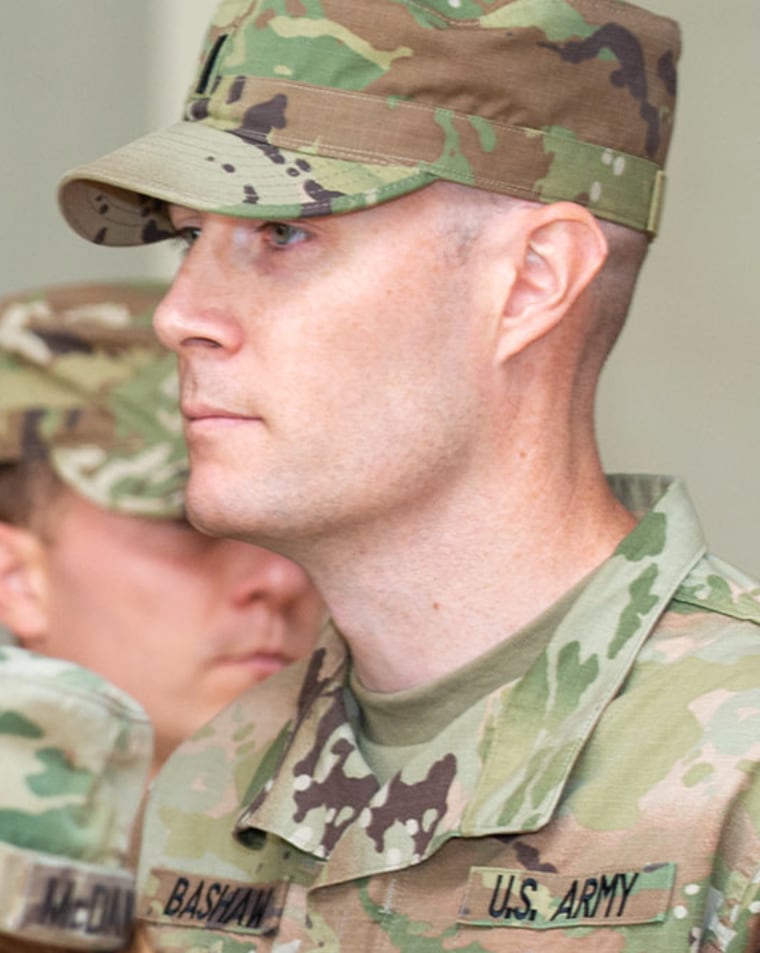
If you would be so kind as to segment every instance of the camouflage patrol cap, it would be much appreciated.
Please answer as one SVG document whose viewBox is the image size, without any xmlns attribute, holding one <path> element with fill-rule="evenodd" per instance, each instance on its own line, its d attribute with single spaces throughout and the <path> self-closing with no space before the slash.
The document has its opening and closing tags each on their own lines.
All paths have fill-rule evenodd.
<svg viewBox="0 0 760 953">
<path fill-rule="evenodd" d="M 212 21 L 181 121 L 67 174 L 58 193 L 62 211 L 74 231 L 97 244 L 134 245 L 160 240 L 172 232 L 164 203 L 252 219 L 285 219 L 350 211 L 388 200 L 442 179 L 540 202 L 572 200 L 590 208 L 596 215 L 654 235 L 659 217 L 665 160 L 672 129 L 680 38 L 676 22 L 619 0 L 222 0 Z"/>
<path fill-rule="evenodd" d="M 160 345 L 151 327 L 152 314 L 166 289 L 162 284 L 127 283 L 62 285 L 0 299 L 0 464 L 44 458 L 68 486 L 96 504 L 124 513 L 165 518 L 179 517 L 183 511 L 183 495 L 188 466 L 177 399 L 177 378 L 174 356 Z"/>
<path fill-rule="evenodd" d="M 133 825 L 142 796 L 151 755 L 152 734 L 148 717 L 137 703 L 98 676 L 71 663 L 10 647 L 0 647 L 0 756 L 4 777 L 0 790 L 0 933 L 19 939 L 74 949 L 116 950 L 127 943 L 133 919 L 134 873 L 127 861 Z"/>
</svg>

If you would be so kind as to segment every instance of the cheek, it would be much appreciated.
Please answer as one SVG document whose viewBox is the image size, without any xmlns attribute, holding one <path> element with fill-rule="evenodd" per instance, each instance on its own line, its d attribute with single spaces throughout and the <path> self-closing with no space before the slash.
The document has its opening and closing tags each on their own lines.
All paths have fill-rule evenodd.
<svg viewBox="0 0 760 953">
<path fill-rule="evenodd" d="M 159 696 L 164 693 L 175 705 L 183 691 L 189 698 L 198 666 L 199 646 L 198 629 L 205 624 L 205 608 L 192 584 L 179 586 L 176 579 L 164 567 L 146 562 L 138 568 L 128 559 L 109 561 L 102 558 L 91 564 L 92 571 L 82 564 L 77 572 L 69 568 L 56 577 L 51 593 L 50 614 L 52 622 L 50 638 L 46 651 L 92 668 L 134 696 L 150 710 L 159 702 Z"/>
<path fill-rule="evenodd" d="M 143 547 L 137 548 L 126 544 L 123 540 L 101 541 L 99 546 L 92 539 L 86 547 L 81 547 L 75 542 L 57 553 L 50 567 L 50 610 L 54 620 L 65 619 L 71 631 L 97 627 L 101 632 L 111 633 L 114 643 L 119 632 L 132 644 L 146 641 L 168 612 L 173 617 L 190 615 L 196 602 L 196 591 L 191 581 L 164 560 L 151 558 L 146 550 L 151 540 L 146 539 Z"/>
<path fill-rule="evenodd" d="M 446 403 L 452 396 L 462 397 L 458 392 L 468 379 L 476 379 L 483 351 L 471 318 L 472 303 L 466 288 L 449 276 L 433 271 L 432 278 L 423 283 L 410 277 L 400 282 L 384 297 L 382 309 L 373 325 L 373 334 L 353 356 L 360 368 L 359 381 L 370 381 L 388 395 L 391 405 L 401 401 L 426 404 Z"/>
<path fill-rule="evenodd" d="M 361 278 L 352 286 L 345 286 L 342 293 L 332 305 L 325 305 L 325 318 L 319 317 L 312 348 L 294 354 L 306 380 L 337 395 L 344 410 L 363 393 L 384 394 L 415 387 L 436 374 L 439 368 L 444 372 L 461 353 L 462 325 L 462 306 L 457 295 L 452 296 L 440 281 L 420 282 L 396 272 Z"/>
<path fill-rule="evenodd" d="M 347 337 L 332 366 L 325 369 L 321 391 L 313 390 L 322 407 L 323 435 L 315 438 L 321 461 L 329 460 L 329 470 L 342 487 L 350 478 L 362 487 L 370 507 L 376 493 L 385 501 L 385 491 L 402 492 L 413 485 L 428 486 L 436 471 L 443 477 L 465 453 L 472 420 L 480 414 L 482 383 L 479 377 L 483 353 L 476 341 L 471 340 L 462 308 L 436 293 L 403 295 L 403 287 L 384 298 L 384 311 L 363 312 L 363 326 Z"/>
<path fill-rule="evenodd" d="M 75 539 L 64 546 L 58 548 L 49 564 L 49 590 L 51 614 L 56 622 L 72 620 L 71 627 L 75 629 L 77 616 L 81 621 L 81 626 L 107 620 L 109 615 L 114 615 L 111 624 L 118 623 L 119 617 L 115 612 L 124 602 L 123 591 L 130 588 L 121 569 L 120 554 L 95 546 L 79 545 Z M 126 576 L 130 575 L 130 566 L 125 566 Z"/>
</svg>

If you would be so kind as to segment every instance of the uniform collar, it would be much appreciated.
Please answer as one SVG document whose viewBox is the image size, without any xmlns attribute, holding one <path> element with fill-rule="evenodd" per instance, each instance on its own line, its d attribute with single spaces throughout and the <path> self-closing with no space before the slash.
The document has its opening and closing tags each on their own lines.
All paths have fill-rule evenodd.
<svg viewBox="0 0 760 953">
<path fill-rule="evenodd" d="M 459 722 L 474 715 L 466 712 L 409 763 L 402 773 L 381 786 L 362 757 L 352 727 L 351 701 L 346 688 L 348 654 L 338 633 L 328 630 L 310 665 L 299 696 L 297 719 L 268 762 L 280 761 L 263 786 L 253 785 L 253 799 L 238 821 L 237 831 L 242 840 L 259 831 L 274 833 L 310 857 L 325 860 L 318 884 L 407 867 L 424 859 L 451 837 L 528 832 L 540 829 L 551 819 L 576 761 L 604 711 L 625 680 L 643 643 L 687 573 L 705 552 L 702 534 L 683 484 L 663 477 L 613 477 L 609 480 L 619 499 L 642 519 L 593 578 L 557 628 L 544 653 L 513 688 L 497 690 L 478 707 L 475 743 Z"/>
</svg>

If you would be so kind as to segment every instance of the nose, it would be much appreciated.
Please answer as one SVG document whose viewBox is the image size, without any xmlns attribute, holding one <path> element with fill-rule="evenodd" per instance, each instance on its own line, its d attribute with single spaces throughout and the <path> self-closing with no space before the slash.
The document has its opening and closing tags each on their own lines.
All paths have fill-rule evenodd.
<svg viewBox="0 0 760 953">
<path fill-rule="evenodd" d="M 153 324 L 158 337 L 165 346 L 181 356 L 193 353 L 219 350 L 227 352 L 237 350 L 242 344 L 242 328 L 235 316 L 234 301 L 230 295 L 221 264 L 218 260 L 214 260 L 214 236 L 203 234 L 187 254 L 168 291 L 154 313 Z"/>
<path fill-rule="evenodd" d="M 231 600 L 236 607 L 243 608 L 254 602 L 267 602 L 270 606 L 284 609 L 305 600 L 315 603 L 320 601 L 313 584 L 304 570 L 296 563 L 278 554 L 252 544 L 234 540 L 219 540 L 231 568 L 232 579 Z"/>
<path fill-rule="evenodd" d="M 182 281 L 181 272 L 175 277 L 173 284 L 160 303 L 153 315 L 153 324 L 157 335 L 162 343 L 168 348 L 175 351 L 179 351 L 181 343 L 185 338 L 188 325 L 185 309 L 183 305 L 184 295 L 181 286 Z"/>
</svg>

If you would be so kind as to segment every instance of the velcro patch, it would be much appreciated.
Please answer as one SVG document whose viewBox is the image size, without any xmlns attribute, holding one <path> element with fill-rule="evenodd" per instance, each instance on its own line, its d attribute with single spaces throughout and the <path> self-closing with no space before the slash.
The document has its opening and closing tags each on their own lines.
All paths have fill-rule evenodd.
<svg viewBox="0 0 760 953">
<path fill-rule="evenodd" d="M 568 875 L 533 871 L 480 867 L 471 867 L 466 891 L 457 922 L 483 926 L 540 929 L 565 928 L 572 926 L 611 926 L 663 921 L 669 908 L 676 868 L 674 863 L 659 863 L 636 869 L 608 869 L 585 875 Z"/>
<path fill-rule="evenodd" d="M 139 915 L 142 920 L 153 923 L 167 923 L 258 935 L 273 933 L 278 929 L 289 881 L 279 881 L 253 884 L 249 882 L 225 880 L 213 876 L 200 876 L 172 870 L 159 869 L 151 871 L 148 881 L 152 886 L 152 893 L 144 890 L 141 896 Z"/>
</svg>

